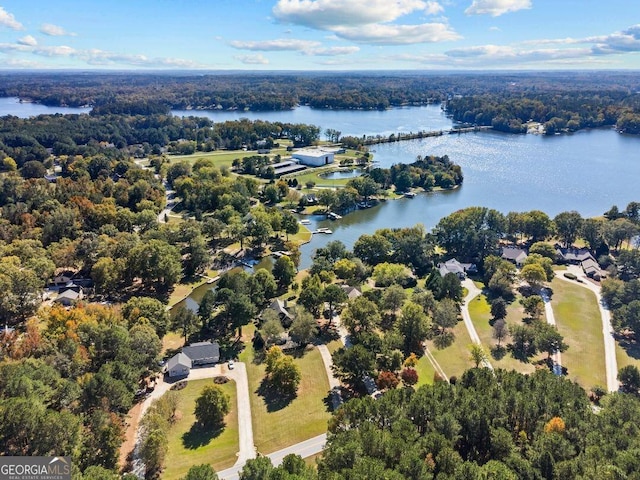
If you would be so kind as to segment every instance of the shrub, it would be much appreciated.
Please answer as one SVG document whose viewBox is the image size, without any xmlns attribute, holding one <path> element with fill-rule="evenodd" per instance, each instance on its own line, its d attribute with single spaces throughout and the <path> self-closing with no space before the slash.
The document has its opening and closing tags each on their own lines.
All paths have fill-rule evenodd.
<svg viewBox="0 0 640 480">
<path fill-rule="evenodd" d="M 572 280 L 577 280 L 577 276 L 574 274 L 570 272 L 565 272 L 563 275 L 564 277 L 569 279 Z"/>
<path fill-rule="evenodd" d="M 395 389 L 399 383 L 397 376 L 393 372 L 387 371 L 381 371 L 378 376 L 376 383 L 379 389 L 383 390 L 390 389 Z"/>
<path fill-rule="evenodd" d="M 418 375 L 417 371 L 413 368 L 406 368 L 402 370 L 401 375 L 402 381 L 407 385 L 415 385 L 418 381 Z"/>
</svg>

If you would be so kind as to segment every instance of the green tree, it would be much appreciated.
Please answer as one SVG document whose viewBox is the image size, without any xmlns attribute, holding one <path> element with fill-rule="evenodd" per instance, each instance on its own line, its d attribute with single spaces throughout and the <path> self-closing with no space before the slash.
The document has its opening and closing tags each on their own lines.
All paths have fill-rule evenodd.
<svg viewBox="0 0 640 480">
<path fill-rule="evenodd" d="M 161 337 L 165 335 L 169 327 L 170 320 L 164 304 L 156 299 L 148 297 L 131 297 L 122 307 L 122 316 L 127 320 L 129 327 L 131 327 L 145 318 L 154 328 L 158 336 Z"/>
<path fill-rule="evenodd" d="M 490 310 L 491 310 L 491 314 L 494 320 L 498 320 L 506 318 L 507 314 L 507 305 L 505 301 L 501 296 L 491 301 L 491 305 Z"/>
<path fill-rule="evenodd" d="M 301 380 L 301 374 L 300 369 L 295 363 L 292 357 L 288 355 L 281 355 L 275 362 L 269 373 L 269 381 L 272 387 L 286 396 L 295 396 L 297 390 Z"/>
<path fill-rule="evenodd" d="M 393 285 L 384 290 L 382 297 L 382 304 L 385 309 L 389 310 L 394 317 L 395 317 L 398 309 L 402 307 L 407 298 L 407 294 L 401 286 L 397 285 Z"/>
<path fill-rule="evenodd" d="M 369 265 L 376 265 L 385 261 L 388 257 L 391 248 L 391 244 L 388 239 L 383 236 L 378 234 L 370 235 L 365 234 L 359 237 L 355 243 L 353 249 L 354 255 L 359 258 L 365 263 Z"/>
<path fill-rule="evenodd" d="M 322 295 L 323 301 L 327 303 L 329 307 L 329 319 L 328 326 L 332 322 L 335 310 L 337 308 L 348 300 L 346 292 L 339 285 L 331 284 L 324 288 Z"/>
<path fill-rule="evenodd" d="M 143 435 L 140 450 L 140 456 L 146 467 L 146 475 L 152 477 L 162 469 L 168 449 L 168 440 L 165 432 L 159 429 L 155 429 Z"/>
<path fill-rule="evenodd" d="M 632 365 L 628 365 L 619 369 L 617 378 L 620 382 L 623 389 L 628 392 L 633 393 L 637 393 L 640 388 L 640 370 L 636 366 Z"/>
<path fill-rule="evenodd" d="M 238 332 L 238 337 L 242 336 L 242 326 L 246 325 L 251 322 L 257 313 L 257 309 L 249 297 L 245 294 L 236 294 L 238 295 L 233 295 L 225 302 L 225 313 L 228 320 Z"/>
<path fill-rule="evenodd" d="M 216 293 L 212 290 L 207 290 L 201 301 L 199 305 L 198 311 L 198 315 L 202 322 L 202 328 L 204 329 L 207 327 L 216 307 Z"/>
<path fill-rule="evenodd" d="M 537 295 L 530 295 L 532 296 L 522 298 L 520 301 L 524 308 L 524 312 L 531 318 L 535 320 L 539 320 L 544 312 L 544 302 L 541 296 Z"/>
<path fill-rule="evenodd" d="M 276 315 L 276 318 L 272 318 L 265 321 L 263 325 L 261 330 L 261 334 L 267 345 L 273 344 L 279 339 L 280 339 L 284 331 L 281 322 L 273 310 L 268 310 Z"/>
<path fill-rule="evenodd" d="M 239 477 L 240 480 L 262 480 L 269 479 L 271 473 L 274 469 L 270 459 L 264 456 L 260 456 L 258 457 L 247 461 L 240 472 Z"/>
<path fill-rule="evenodd" d="M 184 307 L 179 307 L 173 317 L 173 325 L 175 330 L 180 330 L 182 335 L 185 339 L 185 343 L 187 342 L 190 335 L 195 332 L 196 326 L 197 318 L 196 314 L 189 309 Z"/>
<path fill-rule="evenodd" d="M 217 474 L 209 464 L 202 464 L 190 467 L 185 477 L 180 480 L 219 480 Z"/>
<path fill-rule="evenodd" d="M 300 229 L 300 225 L 297 219 L 294 215 L 289 212 L 284 212 L 282 219 L 282 226 L 286 234 L 286 239 L 289 240 L 289 235 L 294 235 L 298 233 Z"/>
<path fill-rule="evenodd" d="M 558 351 L 563 352 L 568 349 L 568 345 L 563 342 L 564 338 L 555 327 L 546 323 L 539 323 L 535 328 L 535 340 L 534 340 L 537 350 L 548 353 L 548 357 L 550 358 L 552 354 Z"/>
<path fill-rule="evenodd" d="M 296 273 L 296 269 L 294 264 L 288 256 L 284 255 L 276 260 L 273 269 L 272 273 L 280 289 L 284 289 L 288 287 L 292 282 L 295 277 Z"/>
<path fill-rule="evenodd" d="M 534 290 L 538 290 L 543 284 L 547 279 L 546 273 L 544 269 L 541 265 L 537 264 L 529 264 L 524 266 L 521 270 L 520 274 L 521 278 L 529 284 Z"/>
<path fill-rule="evenodd" d="M 362 383 L 365 376 L 373 376 L 375 369 L 375 354 L 371 352 L 361 345 L 357 344 L 352 347 L 347 349 L 343 347 L 335 351 L 332 355 L 333 362 L 332 369 L 336 377 L 348 384 L 358 388 L 362 387 Z"/>
<path fill-rule="evenodd" d="M 217 428 L 223 426 L 224 422 L 224 417 L 230 412 L 230 398 L 218 385 L 206 385 L 203 389 L 200 395 L 196 400 L 195 409 L 194 413 L 197 421 L 204 426 Z"/>
<path fill-rule="evenodd" d="M 427 338 L 431 325 L 427 316 L 421 306 L 412 302 L 407 302 L 402 308 L 402 312 L 398 322 L 398 329 L 404 340 L 404 346 L 405 352 L 423 352 L 423 343 Z"/>
<path fill-rule="evenodd" d="M 161 240 L 153 239 L 148 242 L 141 242 L 135 245 L 129 252 L 127 259 L 127 266 L 132 276 L 140 278 L 145 286 L 156 286 L 161 289 L 166 290 L 179 280 L 182 271 L 180 260 L 180 254 L 176 248 Z"/>
<path fill-rule="evenodd" d="M 471 361 L 474 363 L 475 368 L 478 368 L 482 364 L 487 361 L 487 354 L 482 346 L 474 343 L 469 346 L 470 356 Z"/>
<path fill-rule="evenodd" d="M 294 319 L 289 331 L 291 338 L 296 342 L 302 345 L 305 345 L 311 342 L 317 333 L 317 322 L 309 312 L 303 308 L 297 307 L 294 312 Z"/>
<path fill-rule="evenodd" d="M 572 211 L 568 212 L 563 212 L 559 214 L 553 219 L 557 233 L 563 240 L 565 247 L 568 247 L 574 243 L 580 232 L 583 220 L 580 214 L 576 211 Z"/>
<path fill-rule="evenodd" d="M 371 332 L 380 324 L 381 320 L 380 314 L 376 304 L 364 296 L 360 296 L 350 301 L 342 313 L 341 320 L 344 325 L 352 335 L 357 335 L 362 332 Z"/>
<path fill-rule="evenodd" d="M 458 321 L 458 307 L 453 300 L 446 298 L 437 303 L 435 308 L 433 320 L 435 325 L 440 328 L 440 333 L 444 334 L 447 329 L 454 328 Z"/>
</svg>

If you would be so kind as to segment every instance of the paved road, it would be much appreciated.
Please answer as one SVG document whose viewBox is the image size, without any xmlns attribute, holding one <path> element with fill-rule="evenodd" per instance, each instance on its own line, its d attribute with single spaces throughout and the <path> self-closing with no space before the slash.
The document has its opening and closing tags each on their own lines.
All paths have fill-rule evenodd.
<svg viewBox="0 0 640 480">
<path fill-rule="evenodd" d="M 618 369 L 615 351 L 615 344 L 614 331 L 611 322 L 611 318 L 610 311 L 606 308 L 601 295 L 601 286 L 595 284 L 587 277 L 579 266 L 569 266 L 568 271 L 575 274 L 579 279 L 583 280 L 583 283 L 578 283 L 573 280 L 568 279 L 563 275 L 563 271 L 556 272 L 557 278 L 586 288 L 592 291 L 596 296 L 599 307 L 602 323 L 602 330 L 604 339 L 605 359 L 607 386 L 608 391 L 614 392 L 619 390 L 619 384 L 617 378 Z"/>
<path fill-rule="evenodd" d="M 469 291 L 463 300 L 462 311 L 462 316 L 470 337 L 473 343 L 480 345 L 482 344 L 470 316 L 468 308 L 469 303 L 477 296 L 481 294 L 482 292 L 474 283 L 471 279 L 467 278 L 461 284 Z M 483 362 L 483 366 L 492 370 L 494 369 L 487 357 Z"/>
<path fill-rule="evenodd" d="M 323 451 L 325 446 L 327 435 L 325 434 L 320 435 L 294 445 L 267 455 L 266 456 L 271 459 L 274 466 L 277 466 L 281 464 L 283 459 L 286 455 L 293 454 L 299 455 L 303 458 L 309 457 L 317 454 Z M 216 473 L 221 480 L 239 480 L 239 473 L 242 469 L 242 465 L 237 464 L 232 467 Z"/>
<path fill-rule="evenodd" d="M 175 191 L 171 189 L 169 185 L 166 180 L 163 180 L 162 183 L 165 189 L 165 193 L 166 205 L 164 209 L 159 213 L 157 219 L 159 223 L 165 223 L 165 216 L 169 217 L 169 215 L 172 210 L 176 205 L 178 203 L 175 198 Z"/>
<path fill-rule="evenodd" d="M 551 301 L 550 294 L 549 290 L 545 288 L 541 292 L 541 298 L 543 299 L 547 323 L 555 327 L 556 323 L 554 313 L 551 305 Z M 562 364 L 561 353 L 558 349 L 552 356 L 553 360 L 555 364 L 561 366 Z"/>
</svg>

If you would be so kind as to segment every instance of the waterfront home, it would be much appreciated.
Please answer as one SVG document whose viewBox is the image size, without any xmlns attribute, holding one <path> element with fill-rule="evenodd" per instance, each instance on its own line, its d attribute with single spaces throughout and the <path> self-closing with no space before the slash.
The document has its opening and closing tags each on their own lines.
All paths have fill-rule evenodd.
<svg viewBox="0 0 640 480">
<path fill-rule="evenodd" d="M 452 273 L 458 276 L 459 279 L 464 280 L 468 273 L 476 273 L 477 269 L 476 265 L 471 263 L 461 263 L 454 258 L 438 264 L 438 269 L 441 276 L 443 277 L 449 273 Z"/>
</svg>

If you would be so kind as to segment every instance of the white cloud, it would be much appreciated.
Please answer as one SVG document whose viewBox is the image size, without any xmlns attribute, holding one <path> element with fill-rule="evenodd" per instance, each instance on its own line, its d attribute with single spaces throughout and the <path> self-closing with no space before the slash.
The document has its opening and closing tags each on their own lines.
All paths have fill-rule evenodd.
<svg viewBox="0 0 640 480">
<path fill-rule="evenodd" d="M 332 32 L 339 38 L 361 43 L 367 43 L 375 45 L 403 45 L 456 40 L 462 38 L 444 21 L 413 25 L 391 23 L 403 16 L 418 12 L 433 15 L 444 11 L 440 2 L 419 0 L 279 0 L 273 9 L 274 17 L 279 21 Z"/>
<path fill-rule="evenodd" d="M 344 46 L 342 47 L 318 48 L 306 50 L 303 53 L 307 55 L 320 56 L 337 56 L 348 55 L 356 53 L 361 49 L 356 46 Z"/>
<path fill-rule="evenodd" d="M 234 56 L 235 59 L 245 64 L 250 65 L 264 65 L 269 64 L 269 60 L 259 53 L 255 55 L 242 55 Z"/>
<path fill-rule="evenodd" d="M 465 10 L 466 15 L 475 15 L 488 14 L 494 17 L 502 15 L 506 13 L 513 12 L 524 9 L 530 9 L 532 6 L 532 0 L 473 0 L 472 5 Z"/>
<path fill-rule="evenodd" d="M 424 10 L 426 14 L 431 15 L 435 15 L 444 12 L 444 8 L 442 5 L 435 1 L 426 1 Z"/>
<path fill-rule="evenodd" d="M 279 0 L 273 9 L 274 17 L 281 22 L 297 24 L 319 29 L 325 29 L 332 30 L 334 26 L 363 25 L 385 22 L 390 22 L 402 16 L 418 11 L 425 10 L 428 2 L 421 0 Z"/>
<path fill-rule="evenodd" d="M 49 57 L 60 56 L 71 56 L 78 53 L 74 48 L 67 46 L 61 45 L 63 46 L 45 46 L 35 47 L 31 52 L 37 55 Z"/>
<path fill-rule="evenodd" d="M 488 29 L 491 31 L 500 31 L 502 30 L 498 27 L 496 26 L 492 26 Z"/>
<path fill-rule="evenodd" d="M 314 41 L 291 39 L 274 39 L 276 40 L 256 41 L 232 41 L 228 44 L 234 48 L 254 51 L 301 51 L 320 46 L 320 42 Z"/>
<path fill-rule="evenodd" d="M 593 52 L 598 55 L 609 54 L 635 52 L 640 51 L 640 24 L 636 24 L 623 31 L 614 33 L 610 35 L 598 37 L 587 38 L 597 44 L 593 48 Z"/>
<path fill-rule="evenodd" d="M 35 46 L 37 45 L 37 41 L 33 36 L 29 35 L 26 36 L 18 40 L 17 43 L 21 45 L 31 46 Z"/>
<path fill-rule="evenodd" d="M 43 24 L 40 28 L 40 32 L 46 35 L 51 36 L 76 36 L 76 34 L 71 32 L 67 32 L 63 27 L 52 24 Z"/>
<path fill-rule="evenodd" d="M 402 45 L 422 43 L 430 43 L 457 40 L 463 38 L 448 26 L 450 25 L 442 23 L 428 23 L 417 25 L 392 25 L 380 24 L 357 27 L 338 27 L 334 29 L 335 33 L 342 38 L 361 43 L 380 45 Z"/>
<path fill-rule="evenodd" d="M 26 52 L 31 51 L 31 47 L 26 45 L 22 45 L 17 43 L 0 43 L 0 52 L 4 52 L 5 53 L 19 51 Z"/>
<path fill-rule="evenodd" d="M 19 22 L 15 19 L 14 15 L 8 12 L 2 7 L 0 7 L 0 25 L 7 27 L 14 30 L 23 30 L 24 26 Z"/>
</svg>

